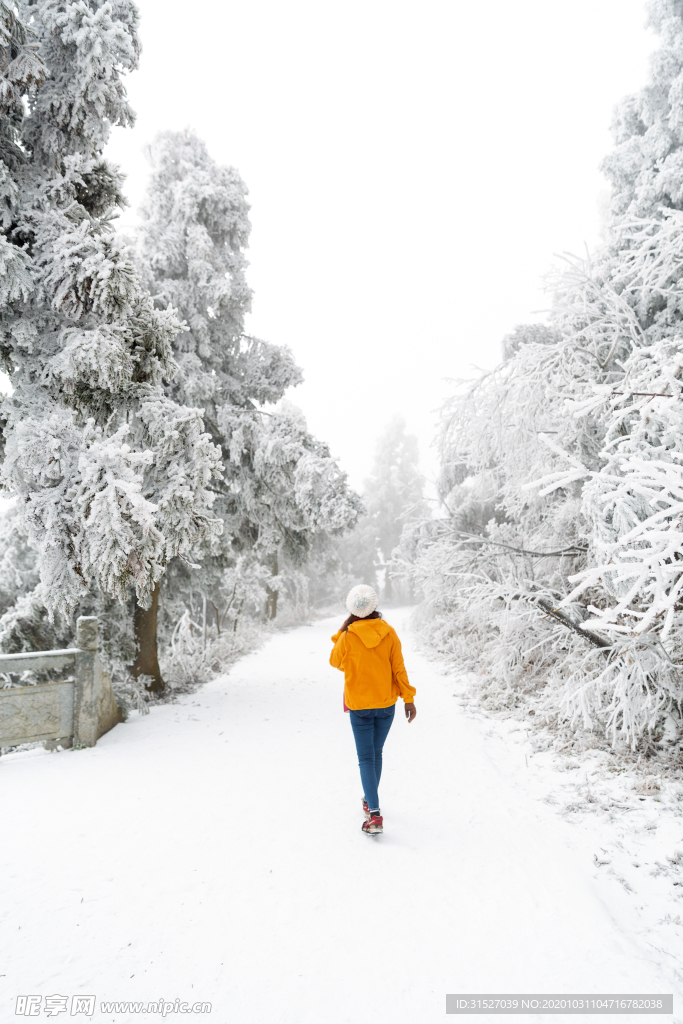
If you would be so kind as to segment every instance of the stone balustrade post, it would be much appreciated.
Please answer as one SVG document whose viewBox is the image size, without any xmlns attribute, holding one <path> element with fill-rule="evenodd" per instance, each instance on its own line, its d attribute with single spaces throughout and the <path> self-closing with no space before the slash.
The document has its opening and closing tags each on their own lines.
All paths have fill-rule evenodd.
<svg viewBox="0 0 683 1024">
<path fill-rule="evenodd" d="M 80 616 L 77 621 L 77 651 L 75 657 L 74 731 L 74 743 L 83 746 L 94 746 L 98 737 L 98 708 L 97 677 L 99 673 L 98 644 L 98 619 L 94 616 Z"/>
</svg>

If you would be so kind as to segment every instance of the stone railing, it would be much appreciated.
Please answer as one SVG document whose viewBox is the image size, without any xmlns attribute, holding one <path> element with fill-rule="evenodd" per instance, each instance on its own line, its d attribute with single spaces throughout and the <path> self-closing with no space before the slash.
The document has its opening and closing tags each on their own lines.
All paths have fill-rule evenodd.
<svg viewBox="0 0 683 1024">
<path fill-rule="evenodd" d="M 43 740 L 48 748 L 79 746 L 94 746 L 98 738 L 119 722 L 121 717 L 113 692 L 109 674 L 103 671 L 98 654 L 98 621 L 96 617 L 80 617 L 77 622 L 76 647 L 59 650 L 0 655 L 0 673 L 20 673 L 26 670 L 64 669 L 69 680 L 0 689 L 0 748 Z"/>
</svg>

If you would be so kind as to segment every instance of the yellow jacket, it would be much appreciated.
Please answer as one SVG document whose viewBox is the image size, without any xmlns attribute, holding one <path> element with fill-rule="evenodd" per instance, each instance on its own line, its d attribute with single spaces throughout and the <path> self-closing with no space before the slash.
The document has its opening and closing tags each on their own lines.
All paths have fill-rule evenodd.
<svg viewBox="0 0 683 1024">
<path fill-rule="evenodd" d="M 345 673 L 344 702 L 350 710 L 387 707 L 395 704 L 400 695 L 406 703 L 412 703 L 416 690 L 410 685 L 404 664 L 399 638 L 393 628 L 382 619 L 361 619 L 352 623 L 346 632 L 339 631 L 331 638 L 335 645 L 330 656 L 330 664 Z"/>
</svg>

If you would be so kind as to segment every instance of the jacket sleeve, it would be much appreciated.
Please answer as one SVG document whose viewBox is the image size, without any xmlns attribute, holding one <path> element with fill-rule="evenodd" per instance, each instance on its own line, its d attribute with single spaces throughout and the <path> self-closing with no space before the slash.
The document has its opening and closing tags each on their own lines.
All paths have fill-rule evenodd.
<svg viewBox="0 0 683 1024">
<path fill-rule="evenodd" d="M 331 638 L 335 646 L 333 648 L 330 657 L 330 664 L 331 666 L 343 671 L 342 659 L 345 647 L 345 634 L 339 632 L 334 635 Z"/>
<path fill-rule="evenodd" d="M 401 696 L 405 703 L 413 703 L 416 690 L 409 682 L 403 659 L 401 644 L 397 634 L 394 632 L 390 656 L 393 680 L 397 685 Z"/>
</svg>

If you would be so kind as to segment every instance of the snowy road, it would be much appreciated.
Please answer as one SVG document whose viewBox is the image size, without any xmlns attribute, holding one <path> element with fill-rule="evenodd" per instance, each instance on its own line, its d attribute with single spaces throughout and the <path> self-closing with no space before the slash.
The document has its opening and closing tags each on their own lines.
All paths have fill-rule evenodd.
<svg viewBox="0 0 683 1024">
<path fill-rule="evenodd" d="M 342 712 L 342 676 L 327 666 L 333 622 L 325 622 L 278 635 L 217 682 L 113 730 L 91 750 L 6 758 L 0 761 L 2 803 L 0 1020 L 13 1020 L 17 994 L 96 993 L 99 1000 L 207 1000 L 214 1006 L 211 1015 L 170 1015 L 167 1020 L 208 1020 L 216 1024 L 395 1024 L 425 1024 L 445 1018 L 445 992 L 677 992 L 676 984 L 652 951 L 603 904 L 593 876 L 592 852 L 548 806 L 525 794 L 523 758 L 500 742 L 487 742 L 485 726 L 462 714 L 446 678 L 404 641 L 407 668 L 417 691 L 418 719 L 410 726 L 398 715 L 387 742 L 381 796 L 386 832 L 379 840 L 361 834 L 360 791 L 349 719 Z M 91 1021 L 160 1020 L 160 1016 L 97 1011 Z M 387 618 L 400 629 L 405 612 Z M 71 1020 L 67 1013 L 42 1020 Z"/>
</svg>

